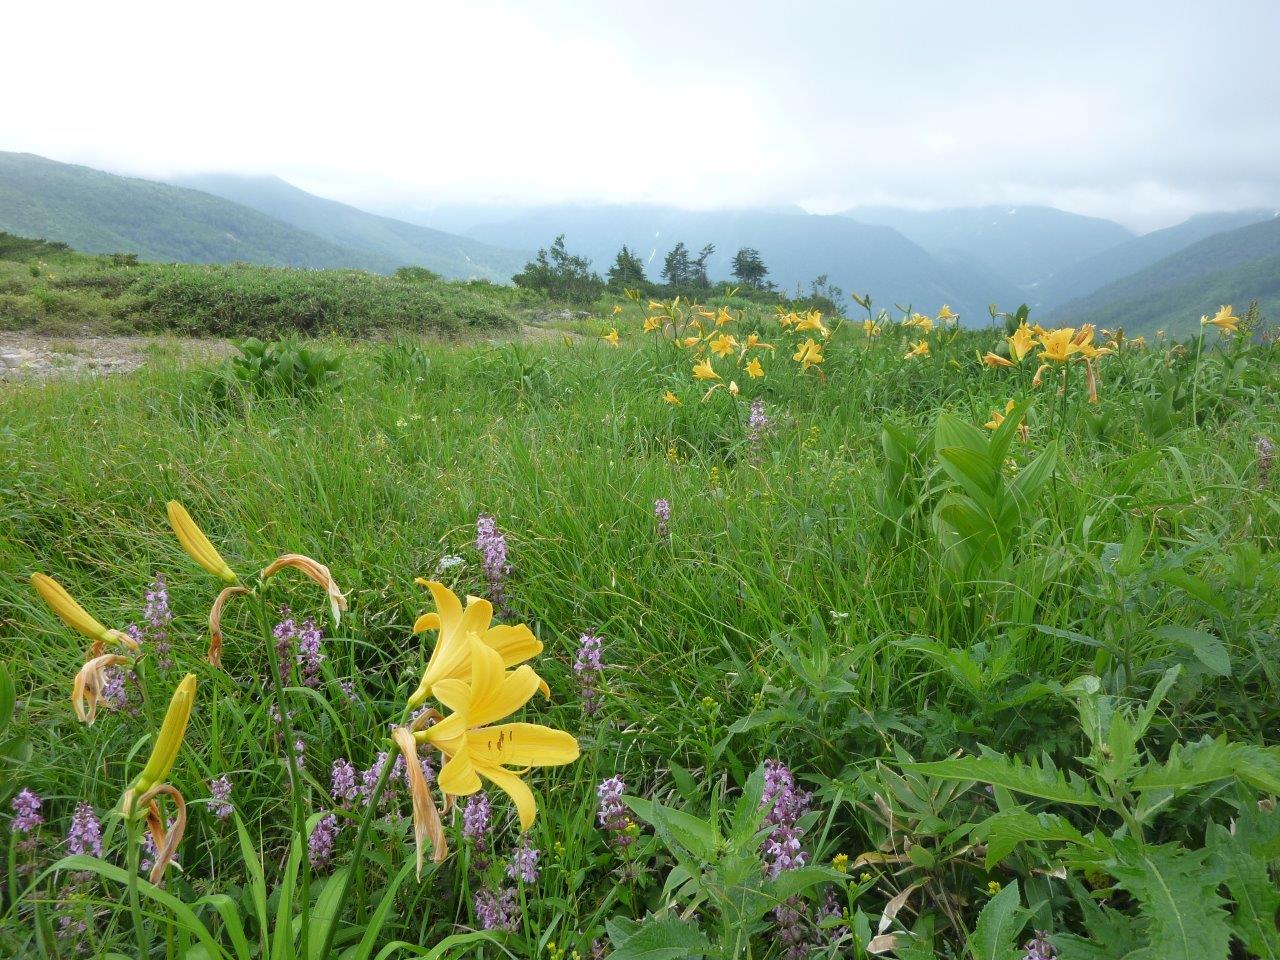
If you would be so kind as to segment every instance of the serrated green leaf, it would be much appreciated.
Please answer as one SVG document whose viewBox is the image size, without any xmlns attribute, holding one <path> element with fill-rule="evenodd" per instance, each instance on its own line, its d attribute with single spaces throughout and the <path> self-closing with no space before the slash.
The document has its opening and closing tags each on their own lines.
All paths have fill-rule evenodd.
<svg viewBox="0 0 1280 960">
<path fill-rule="evenodd" d="M 1137 791 L 1189 788 L 1228 779 L 1236 778 L 1267 793 L 1280 793 L 1280 747 L 1266 747 L 1230 742 L 1224 737 L 1213 739 L 1206 737 L 1197 743 L 1173 747 L 1164 765 L 1146 767 L 1134 780 L 1132 786 Z"/>
<path fill-rule="evenodd" d="M 1217 894 L 1221 875 L 1206 864 L 1207 850 L 1192 851 L 1175 844 L 1140 846 L 1130 838 L 1117 846 L 1117 858 L 1106 866 L 1120 887 L 1139 900 L 1141 914 L 1147 921 L 1147 946 L 1130 954 L 1133 960 L 1226 960 L 1230 936 L 1225 901 Z"/>
<path fill-rule="evenodd" d="M 919 774 L 953 780 L 974 780 L 1004 787 L 1015 792 L 1072 805 L 1101 806 L 1101 800 L 1086 783 L 1074 776 L 1070 781 L 1062 772 L 1034 761 L 1028 764 L 1019 759 L 990 754 L 980 757 L 968 757 L 925 763 L 903 763 L 903 769 Z"/>
<path fill-rule="evenodd" d="M 1280 907 L 1280 887 L 1272 880 L 1266 862 L 1249 854 L 1237 837 L 1221 825 L 1215 824 L 1209 829 L 1208 846 L 1213 864 L 1221 874 L 1235 904 L 1231 920 L 1232 929 L 1251 954 L 1262 960 L 1280 960 L 1280 933 L 1276 925 L 1276 917 Z"/>
<path fill-rule="evenodd" d="M 1007 856 L 1019 843 L 1034 841 L 1060 841 L 1083 845 L 1087 843 L 1083 835 L 1069 822 L 1057 815 L 1048 813 L 1034 814 L 1024 809 L 1015 809 L 996 814 L 974 828 L 972 835 L 975 840 L 987 844 L 986 867 L 991 869 Z"/>
</svg>

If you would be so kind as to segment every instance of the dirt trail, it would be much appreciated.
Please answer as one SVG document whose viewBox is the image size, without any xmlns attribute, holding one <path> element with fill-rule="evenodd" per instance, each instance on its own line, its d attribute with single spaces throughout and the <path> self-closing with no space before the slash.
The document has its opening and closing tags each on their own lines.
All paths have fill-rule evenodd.
<svg viewBox="0 0 1280 960">
<path fill-rule="evenodd" d="M 0 332 L 0 381 L 22 379 L 46 379 L 59 376 L 104 375 L 130 372 L 155 359 L 201 362 L 219 359 L 236 352 L 232 342 L 224 339 L 190 338 L 172 336 L 102 335 L 92 333 L 52 336 L 26 331 Z M 562 337 L 561 331 L 538 325 L 524 325 L 518 333 L 486 338 L 495 341 L 518 339 L 538 341 Z"/>
</svg>

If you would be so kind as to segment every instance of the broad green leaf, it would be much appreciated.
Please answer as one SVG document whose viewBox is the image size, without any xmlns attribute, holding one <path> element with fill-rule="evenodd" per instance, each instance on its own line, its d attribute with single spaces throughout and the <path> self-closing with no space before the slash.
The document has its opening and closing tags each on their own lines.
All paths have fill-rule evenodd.
<svg viewBox="0 0 1280 960">
<path fill-rule="evenodd" d="M 967 495 L 985 511 L 990 512 L 998 486 L 998 472 L 986 453 L 961 447 L 948 447 L 937 450 L 938 460 L 947 476 L 962 487 Z"/>
<path fill-rule="evenodd" d="M 1207 632 L 1187 627 L 1172 625 L 1164 625 L 1152 632 L 1158 638 L 1178 644 L 1190 650 L 1197 659 L 1212 672 L 1219 676 L 1228 676 L 1232 670 L 1227 649 L 1219 638 Z"/>
<path fill-rule="evenodd" d="M 968 938 L 968 951 L 972 960 L 1014 960 L 1018 955 L 1017 936 L 1026 923 L 1026 914 L 1022 907 L 1018 883 L 1014 879 L 989 901 L 980 912 L 975 928 Z"/>
<path fill-rule="evenodd" d="M 15 711 L 16 701 L 16 689 L 8 669 L 4 664 L 0 664 L 0 735 L 4 731 L 12 720 Z"/>
<path fill-rule="evenodd" d="M 1021 470 L 1009 486 L 1009 494 L 1022 512 L 1032 503 L 1052 474 L 1056 465 L 1057 453 L 1056 445 L 1051 444 L 1033 461 Z"/>
<path fill-rule="evenodd" d="M 651 916 L 639 922 L 620 917 L 606 921 L 606 929 L 614 948 L 610 956 L 616 960 L 679 960 L 686 958 L 704 957 L 712 951 L 712 945 L 695 923 L 672 917 L 658 918 Z"/>
</svg>

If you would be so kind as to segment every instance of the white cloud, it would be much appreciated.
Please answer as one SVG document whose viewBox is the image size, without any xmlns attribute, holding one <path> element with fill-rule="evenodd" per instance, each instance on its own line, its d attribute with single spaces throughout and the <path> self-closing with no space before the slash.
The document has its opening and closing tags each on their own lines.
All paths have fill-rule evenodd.
<svg viewBox="0 0 1280 960">
<path fill-rule="evenodd" d="M 1209 7 L 1199 2 L 1090 2 L 1058 6 L 1012 2 L 789 3 L 477 3 L 232 3 L 133 3 L 126 7 L 74 2 L 57 9 L 28 4 L 6 12 L 6 49 L 0 79 L 11 93 L 0 128 L 0 146 L 142 175 L 219 170 L 276 173 L 309 189 L 350 200 L 648 200 L 698 206 L 796 202 L 825 211 L 884 199 L 918 205 L 1044 201 L 1149 227 L 1207 208 L 1280 203 L 1280 120 L 1270 63 L 1280 6 L 1266 0 Z"/>
</svg>

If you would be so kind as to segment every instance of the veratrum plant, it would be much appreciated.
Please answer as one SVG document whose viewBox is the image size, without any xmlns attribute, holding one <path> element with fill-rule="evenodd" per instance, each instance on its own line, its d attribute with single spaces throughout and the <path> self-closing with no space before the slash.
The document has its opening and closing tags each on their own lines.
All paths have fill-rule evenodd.
<svg viewBox="0 0 1280 960">
<path fill-rule="evenodd" d="M 932 444 L 932 432 L 912 429 L 909 425 L 885 421 L 881 435 L 881 445 L 884 458 L 881 483 L 876 492 L 876 506 L 882 518 L 880 534 L 888 541 L 898 543 L 913 533 L 925 499 L 929 464 L 928 452 Z"/>
<path fill-rule="evenodd" d="M 1009 479 L 1006 474 L 1005 460 L 1032 401 L 1026 400 L 1016 405 L 990 435 L 946 411 L 939 416 L 933 433 L 937 461 L 949 482 L 934 516 L 947 570 L 957 577 L 993 576 L 1006 566 L 1037 496 L 1052 475 L 1056 461 L 1056 446 L 1051 445 Z"/>
<path fill-rule="evenodd" d="M 929 763 L 904 763 L 905 770 L 926 776 L 991 784 L 999 811 L 974 827 L 972 838 L 986 845 L 986 866 L 993 867 L 1021 847 L 1034 855 L 1044 843 L 1058 845 L 1056 857 L 1044 853 L 1052 869 L 1082 869 L 1091 880 L 1104 876 L 1129 895 L 1132 908 L 1095 905 L 1085 897 L 1084 920 L 1093 937 L 1054 937 L 1063 959 L 1225 960 L 1233 937 L 1252 954 L 1270 960 L 1280 959 L 1280 938 L 1275 919 L 1280 902 L 1275 867 L 1280 854 L 1280 818 L 1272 800 L 1257 801 L 1255 793 L 1280 794 L 1280 749 L 1209 738 L 1173 745 L 1162 761 L 1142 745 L 1148 729 L 1182 668 L 1167 671 L 1146 703 L 1137 708 L 1101 692 L 1097 677 L 1082 677 L 1063 691 L 1074 699 L 1090 748 L 1078 771 L 1060 772 L 1048 758 L 1028 762 L 994 753 Z M 1154 843 L 1148 836 L 1156 818 L 1177 797 L 1212 786 L 1221 790 L 1234 784 L 1241 798 L 1234 831 L 1207 820 L 1207 845 L 1196 850 L 1177 842 Z M 1015 794 L 1081 810 L 1097 826 L 1085 834 L 1068 817 L 1015 802 Z M 1223 884 L 1232 898 L 1230 903 L 1219 892 Z"/>
</svg>

